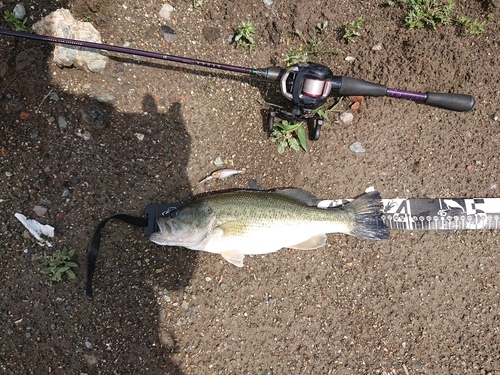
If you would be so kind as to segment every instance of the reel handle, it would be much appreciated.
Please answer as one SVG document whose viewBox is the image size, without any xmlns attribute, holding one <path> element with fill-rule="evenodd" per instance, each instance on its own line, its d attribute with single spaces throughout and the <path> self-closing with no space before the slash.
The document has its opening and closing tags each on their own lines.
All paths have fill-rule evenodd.
<svg viewBox="0 0 500 375">
<path fill-rule="evenodd" d="M 332 91 L 336 94 L 342 96 L 358 95 L 367 96 L 385 96 L 401 98 L 416 101 L 420 101 L 426 104 L 450 110 L 462 112 L 466 112 L 472 109 L 475 103 L 475 99 L 471 96 L 466 94 L 442 93 L 437 93 L 429 92 L 423 93 L 389 88 L 386 86 L 354 78 L 342 76 L 332 78 Z"/>
</svg>

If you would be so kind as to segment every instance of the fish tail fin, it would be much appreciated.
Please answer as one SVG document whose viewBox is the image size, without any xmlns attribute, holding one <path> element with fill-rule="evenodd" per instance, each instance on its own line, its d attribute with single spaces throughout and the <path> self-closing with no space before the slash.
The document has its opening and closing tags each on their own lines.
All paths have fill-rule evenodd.
<svg viewBox="0 0 500 375">
<path fill-rule="evenodd" d="M 382 219 L 382 211 L 383 205 L 380 194 L 374 190 L 373 192 L 367 193 L 359 197 L 345 207 L 345 209 L 351 211 L 355 217 L 355 221 L 354 228 L 347 234 L 364 239 L 375 240 L 385 239 L 389 237 L 389 229 Z"/>
</svg>

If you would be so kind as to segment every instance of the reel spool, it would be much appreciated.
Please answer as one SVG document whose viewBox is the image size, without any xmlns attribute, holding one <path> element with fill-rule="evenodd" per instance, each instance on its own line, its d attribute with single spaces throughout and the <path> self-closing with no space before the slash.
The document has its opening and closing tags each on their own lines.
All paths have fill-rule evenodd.
<svg viewBox="0 0 500 375">
<path fill-rule="evenodd" d="M 286 98 L 292 102 L 292 108 L 290 112 L 280 108 L 269 108 L 267 121 L 268 131 L 272 131 L 275 116 L 281 117 L 292 120 L 306 120 L 315 119 L 315 126 L 313 139 L 317 140 L 319 137 L 323 119 L 315 114 L 314 110 L 318 108 L 325 103 L 332 89 L 332 80 L 334 77 L 332 71 L 327 67 L 319 64 L 311 63 L 299 63 L 293 65 L 286 70 L 281 78 L 280 84 L 282 93 Z"/>
</svg>

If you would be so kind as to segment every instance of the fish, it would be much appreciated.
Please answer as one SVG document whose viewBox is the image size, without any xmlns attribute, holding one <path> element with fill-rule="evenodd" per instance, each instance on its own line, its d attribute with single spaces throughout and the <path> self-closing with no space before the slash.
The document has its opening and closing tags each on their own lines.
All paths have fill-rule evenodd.
<svg viewBox="0 0 500 375">
<path fill-rule="evenodd" d="M 240 170 L 230 169 L 222 169 L 213 172 L 209 175 L 200 181 L 200 183 L 201 183 L 214 179 L 224 179 L 226 178 L 234 175 L 244 173 Z"/>
<path fill-rule="evenodd" d="M 274 191 L 263 191 L 241 190 L 214 194 L 196 199 L 156 220 L 159 230 L 148 238 L 158 245 L 179 246 L 193 250 L 199 250 L 219 254 L 228 262 L 238 267 L 243 267 L 244 256 L 272 253 L 284 248 L 307 250 L 316 249 L 326 245 L 328 233 L 342 233 L 370 240 L 381 240 L 389 237 L 389 228 L 382 222 L 381 213 L 383 206 L 380 194 L 375 191 L 364 194 L 345 206 L 333 208 L 317 208 L 319 200 L 309 192 L 299 189 L 287 189 Z"/>
</svg>

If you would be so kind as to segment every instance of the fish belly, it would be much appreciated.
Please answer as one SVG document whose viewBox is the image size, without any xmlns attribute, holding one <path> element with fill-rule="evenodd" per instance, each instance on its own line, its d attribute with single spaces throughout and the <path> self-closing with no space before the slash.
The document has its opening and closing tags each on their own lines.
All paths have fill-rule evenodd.
<svg viewBox="0 0 500 375">
<path fill-rule="evenodd" d="M 208 252 L 217 253 L 230 250 L 237 250 L 246 255 L 251 255 L 264 254 L 279 251 L 281 248 L 292 247 L 307 240 L 316 235 L 335 232 L 344 232 L 348 230 L 344 225 L 340 224 L 334 226 L 314 223 L 307 225 L 293 225 L 288 224 L 280 225 L 247 225 L 242 231 L 231 231 L 226 228 L 215 228 L 210 234 L 197 248 L 197 250 L 203 250 Z"/>
</svg>

